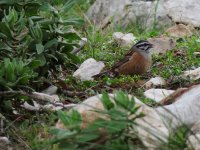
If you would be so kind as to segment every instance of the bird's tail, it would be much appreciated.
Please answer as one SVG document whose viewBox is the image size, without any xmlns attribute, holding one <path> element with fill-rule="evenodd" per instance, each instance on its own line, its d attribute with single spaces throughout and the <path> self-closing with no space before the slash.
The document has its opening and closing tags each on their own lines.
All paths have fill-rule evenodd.
<svg viewBox="0 0 200 150">
<path fill-rule="evenodd" d="M 101 78 L 105 76 L 112 77 L 116 76 L 116 72 L 112 69 L 108 70 L 102 72 L 98 74 L 93 76 L 94 79 L 99 78 Z"/>
</svg>

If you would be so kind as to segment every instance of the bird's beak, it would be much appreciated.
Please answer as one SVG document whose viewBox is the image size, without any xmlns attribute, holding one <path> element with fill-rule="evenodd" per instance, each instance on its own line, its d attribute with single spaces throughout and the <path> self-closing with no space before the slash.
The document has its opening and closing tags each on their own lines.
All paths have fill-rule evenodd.
<svg viewBox="0 0 200 150">
<path fill-rule="evenodd" d="M 149 47 L 152 48 L 153 48 L 153 44 L 150 43 Z"/>
</svg>

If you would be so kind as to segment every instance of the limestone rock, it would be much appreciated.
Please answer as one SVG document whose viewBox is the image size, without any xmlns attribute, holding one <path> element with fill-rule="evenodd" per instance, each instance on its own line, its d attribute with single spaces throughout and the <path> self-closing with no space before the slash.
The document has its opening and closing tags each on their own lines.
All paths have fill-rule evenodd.
<svg viewBox="0 0 200 150">
<path fill-rule="evenodd" d="M 162 54 L 166 52 L 167 50 L 171 50 L 176 46 L 176 42 L 172 39 L 167 37 L 155 37 L 157 38 L 152 38 L 148 40 L 152 45 L 153 43 L 153 51 L 150 51 L 154 54 L 158 54 L 160 53 Z"/>
<path fill-rule="evenodd" d="M 116 40 L 119 45 L 124 47 L 132 45 L 136 38 L 132 33 L 124 34 L 120 32 L 116 32 L 114 33 L 113 34 L 113 39 Z"/>
<path fill-rule="evenodd" d="M 154 24 L 155 20 L 155 17 L 158 24 L 164 25 L 168 25 L 172 24 L 170 19 L 167 15 L 164 7 L 163 6 L 163 2 L 166 0 L 154 1 L 133 0 L 97 0 L 90 8 L 87 13 L 87 15 L 96 25 L 100 26 L 103 24 L 107 24 L 105 23 L 110 22 L 114 24 L 118 23 L 122 26 L 125 26 L 131 23 L 134 23 L 139 25 L 143 28 L 150 27 Z"/>
<path fill-rule="evenodd" d="M 196 121 L 198 122 L 194 124 L 191 129 L 192 133 L 191 134 L 188 138 L 187 143 L 188 147 L 195 150 L 199 150 L 200 148 L 200 120 L 198 121 Z"/>
<path fill-rule="evenodd" d="M 200 79 L 200 67 L 198 68 L 197 68 L 193 70 L 184 71 L 182 77 L 187 78 L 188 76 L 190 80 L 196 80 Z"/>
<path fill-rule="evenodd" d="M 167 0 L 163 5 L 165 9 L 167 14 L 172 18 L 173 22 L 177 22 L 186 24 L 190 24 L 194 26 L 195 27 L 199 27 L 200 25 L 200 14 L 199 16 L 200 8 L 200 1 L 198 0 Z"/>
<path fill-rule="evenodd" d="M 52 95 L 56 94 L 56 93 L 58 89 L 59 88 L 53 85 L 50 86 L 46 89 L 41 92 L 47 94 Z"/>
<path fill-rule="evenodd" d="M 158 102 L 170 95 L 175 91 L 173 90 L 160 89 L 156 89 L 152 88 L 154 89 L 150 89 L 144 92 L 145 97 L 149 98 L 156 101 L 157 102 Z"/>
<path fill-rule="evenodd" d="M 156 25 L 164 26 L 168 26 L 174 23 L 178 23 L 189 24 L 193 25 L 195 27 L 200 27 L 200 14 L 199 16 L 200 8 L 200 0 L 161 0 L 157 1 L 155 0 L 149 1 L 145 0 L 96 0 L 94 4 L 90 8 L 87 13 L 87 16 L 99 27 L 104 24 L 108 24 L 110 21 L 113 26 L 118 23 L 122 26 L 127 25 L 131 23 L 136 25 L 140 25 L 140 27 L 144 28 L 151 28 L 156 22 Z"/>
<path fill-rule="evenodd" d="M 200 134 L 193 134 L 195 135 L 191 135 L 188 137 L 187 144 L 190 149 L 196 150 L 200 150 Z"/>
<path fill-rule="evenodd" d="M 165 86 L 166 85 L 166 81 L 161 77 L 154 77 L 156 78 L 151 78 L 150 80 L 146 82 L 144 86 L 147 88 L 150 88 L 160 86 Z"/>
<path fill-rule="evenodd" d="M 105 66 L 105 64 L 104 63 L 100 61 L 101 62 L 98 62 L 92 58 L 88 58 L 90 59 L 85 60 L 80 66 L 74 73 L 73 75 L 74 77 L 83 81 L 86 80 L 93 80 L 92 76 L 93 77 L 95 75 L 99 74 L 101 71 Z"/>
<path fill-rule="evenodd" d="M 169 105 L 164 106 L 156 108 L 156 109 L 165 119 L 166 123 L 169 123 L 168 121 L 170 121 L 170 123 L 171 128 L 175 129 L 176 128 L 184 123 L 184 124 L 188 126 L 186 127 L 193 128 L 194 133 L 195 131 L 196 133 L 199 128 L 199 127 L 194 128 L 193 125 L 197 124 L 197 122 L 199 126 L 200 118 L 200 110 L 199 112 L 200 107 L 199 103 L 200 93 L 200 84 L 188 88 L 190 89 L 186 90 L 183 93 L 174 99 L 175 102 Z"/>
</svg>

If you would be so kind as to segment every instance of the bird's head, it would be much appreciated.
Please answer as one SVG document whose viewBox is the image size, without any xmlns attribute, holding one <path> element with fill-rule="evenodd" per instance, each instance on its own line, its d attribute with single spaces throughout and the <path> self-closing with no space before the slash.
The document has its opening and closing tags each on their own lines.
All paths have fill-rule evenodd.
<svg viewBox="0 0 200 150">
<path fill-rule="evenodd" d="M 152 44 L 145 40 L 141 40 L 137 42 L 133 47 L 136 51 L 145 53 L 149 53 L 150 49 L 154 47 L 153 46 Z"/>
</svg>

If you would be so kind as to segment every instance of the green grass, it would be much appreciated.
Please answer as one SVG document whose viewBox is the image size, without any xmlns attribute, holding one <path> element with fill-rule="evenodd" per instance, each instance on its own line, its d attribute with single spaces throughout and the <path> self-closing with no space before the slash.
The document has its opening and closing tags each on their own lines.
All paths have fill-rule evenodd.
<svg viewBox="0 0 200 150">
<path fill-rule="evenodd" d="M 135 86 L 131 87 L 133 85 L 139 80 L 147 80 L 151 77 L 160 76 L 168 81 L 168 90 L 172 87 L 178 88 L 190 85 L 194 81 L 189 81 L 185 79 L 179 78 L 183 71 L 196 68 L 196 67 L 200 66 L 200 61 L 199 57 L 193 53 L 200 50 L 199 35 L 193 35 L 193 36 L 185 38 L 178 39 L 176 47 L 172 51 L 168 51 L 162 55 L 157 55 L 153 56 L 153 65 L 149 74 L 142 76 L 123 76 L 112 78 L 105 77 L 91 82 L 83 82 L 68 78 L 65 80 L 68 80 L 67 84 L 72 84 L 75 90 L 81 89 L 80 90 L 84 91 L 91 88 L 95 86 L 101 85 L 100 88 L 106 86 L 110 86 L 115 88 L 113 90 L 122 89 L 127 90 L 131 94 L 138 94 L 138 90 Z M 109 27 L 104 30 L 99 29 L 93 25 L 85 25 L 85 28 L 81 30 L 82 35 L 88 39 L 88 42 L 84 48 L 79 54 L 80 59 L 83 61 L 91 57 L 99 61 L 104 61 L 107 70 L 117 61 L 122 58 L 125 53 L 129 50 L 129 47 L 121 47 L 113 40 L 112 36 L 114 32 L 119 32 L 128 33 L 130 32 L 135 33 L 141 31 L 133 26 L 132 29 L 130 26 L 126 28 L 114 27 Z M 151 30 L 141 32 L 140 35 L 136 34 L 135 35 L 137 39 L 147 39 L 158 36 L 164 33 L 162 29 L 149 29 Z M 93 93 L 93 94 L 98 93 L 102 91 L 101 89 L 91 89 L 89 96 Z M 123 85 L 129 85 L 128 87 Z M 112 90 L 107 90 L 111 92 Z"/>
<path fill-rule="evenodd" d="M 182 74 L 183 71 L 190 70 L 196 68 L 200 66 L 200 60 L 198 56 L 193 53 L 200 50 L 200 43 L 198 42 L 199 36 L 193 36 L 191 37 L 182 39 L 181 41 L 177 41 L 177 45 L 172 51 L 168 51 L 168 52 L 161 56 L 155 56 L 154 59 L 154 65 L 152 68 L 152 74 L 155 76 L 160 76 L 166 79 L 168 79 L 171 77 L 177 77 Z M 156 63 L 158 64 L 159 62 L 159 65 L 156 65 Z"/>
</svg>

